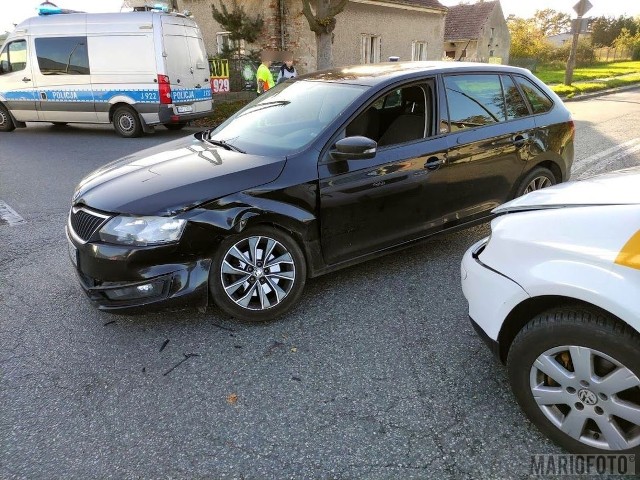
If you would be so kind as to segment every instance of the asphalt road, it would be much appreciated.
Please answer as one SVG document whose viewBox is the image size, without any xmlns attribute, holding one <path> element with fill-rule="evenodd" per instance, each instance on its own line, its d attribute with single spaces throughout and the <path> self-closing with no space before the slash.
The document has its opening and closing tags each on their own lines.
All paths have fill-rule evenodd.
<svg viewBox="0 0 640 480">
<path fill-rule="evenodd" d="M 504 370 L 476 336 L 468 322 L 466 303 L 459 286 L 459 262 L 465 249 L 488 232 L 488 225 L 449 235 L 393 255 L 308 282 L 301 304 L 285 318 L 263 325 L 242 324 L 213 311 L 180 310 L 123 316 L 98 312 L 80 291 L 67 255 L 64 226 L 74 185 L 88 172 L 123 155 L 183 135 L 158 129 L 156 135 L 132 140 L 120 139 L 110 127 L 56 127 L 31 124 L 29 128 L 0 136 L 0 199 L 25 220 L 13 225 L 0 223 L 0 478 L 278 478 L 438 478 L 514 478 L 528 475 L 531 454 L 563 453 L 527 422 L 510 393 Z M 569 103 L 578 127 L 574 178 L 640 163 L 640 90 Z"/>
</svg>

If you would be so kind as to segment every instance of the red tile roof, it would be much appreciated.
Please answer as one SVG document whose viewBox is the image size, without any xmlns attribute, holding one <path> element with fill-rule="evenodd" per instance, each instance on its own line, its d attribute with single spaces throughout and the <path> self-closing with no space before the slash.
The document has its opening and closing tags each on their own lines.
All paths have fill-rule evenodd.
<svg viewBox="0 0 640 480">
<path fill-rule="evenodd" d="M 479 38 L 482 28 L 487 21 L 491 13 L 499 2 L 497 1 L 481 1 L 474 4 L 462 4 L 448 8 L 448 12 L 445 19 L 445 30 L 444 37 L 446 41 L 475 39 Z"/>
</svg>

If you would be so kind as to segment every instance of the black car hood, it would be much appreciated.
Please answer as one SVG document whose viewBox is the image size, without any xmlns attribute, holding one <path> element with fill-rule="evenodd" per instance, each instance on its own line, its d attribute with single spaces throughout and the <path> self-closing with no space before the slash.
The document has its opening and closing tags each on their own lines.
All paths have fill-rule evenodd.
<svg viewBox="0 0 640 480">
<path fill-rule="evenodd" d="M 280 175 L 286 159 L 238 153 L 208 144 L 199 140 L 196 135 L 167 143 L 133 154 L 106 165 L 85 177 L 77 187 L 73 199 L 73 205 L 84 204 L 91 208 L 105 212 L 141 215 L 172 215 L 220 197 L 271 182 Z"/>
</svg>

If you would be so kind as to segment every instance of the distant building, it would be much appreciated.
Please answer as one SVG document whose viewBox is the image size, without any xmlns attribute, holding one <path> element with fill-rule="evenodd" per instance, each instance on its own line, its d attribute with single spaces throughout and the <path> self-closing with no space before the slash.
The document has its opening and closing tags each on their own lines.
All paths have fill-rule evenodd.
<svg viewBox="0 0 640 480">
<path fill-rule="evenodd" d="M 398 56 L 400 61 L 419 60 L 439 60 L 442 56 L 445 17 L 447 10 L 438 0 L 349 0 L 343 12 L 336 16 L 337 24 L 334 31 L 333 52 L 334 63 L 337 67 L 352 64 L 374 63 L 386 61 L 393 56 Z M 315 36 L 302 12 L 302 2 L 298 0 L 245 0 L 240 3 L 249 15 L 261 14 L 265 22 L 263 33 L 256 45 L 246 45 L 247 49 L 261 50 L 266 49 L 292 51 L 299 73 L 314 71 L 316 66 L 316 53 Z M 179 11 L 189 10 L 201 29 L 208 54 L 214 55 L 221 51 L 224 43 L 229 41 L 227 32 L 212 18 L 211 3 L 220 6 L 220 0 L 175 0 Z"/>
<path fill-rule="evenodd" d="M 449 7 L 445 22 L 444 49 L 445 56 L 454 59 L 488 62 L 492 58 L 499 58 L 503 64 L 509 63 L 510 35 L 504 15 L 499 1 L 480 1 L 474 4 L 465 4 Z"/>
<path fill-rule="evenodd" d="M 573 35 L 569 33 L 559 33 L 561 34 L 550 35 L 545 38 L 555 47 L 562 47 L 566 43 L 572 41 Z"/>
</svg>

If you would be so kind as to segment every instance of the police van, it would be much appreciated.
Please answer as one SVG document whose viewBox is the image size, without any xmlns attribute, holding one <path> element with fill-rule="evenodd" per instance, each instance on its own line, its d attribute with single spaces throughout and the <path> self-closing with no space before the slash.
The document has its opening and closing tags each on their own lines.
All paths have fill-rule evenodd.
<svg viewBox="0 0 640 480">
<path fill-rule="evenodd" d="M 6 40 L 0 52 L 0 131 L 10 131 L 17 127 L 26 127 L 25 122 L 50 122 L 57 125 L 72 123 L 111 123 L 122 137 L 136 137 L 160 124 L 172 130 L 179 130 L 190 120 L 207 116 L 213 109 L 209 66 L 201 32 L 193 20 L 180 14 L 150 11 L 103 14 L 74 13 L 34 17 L 18 25 Z"/>
</svg>

